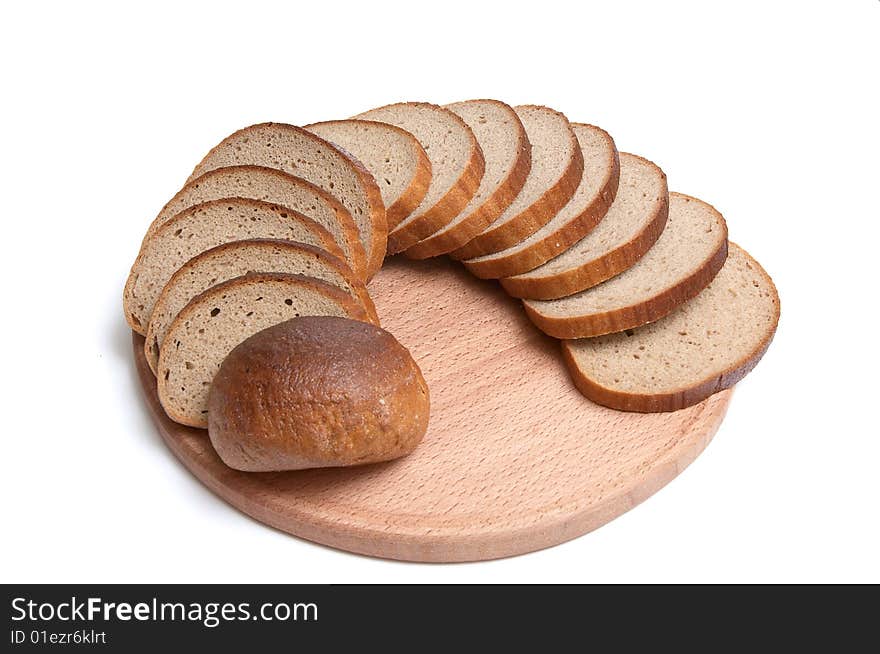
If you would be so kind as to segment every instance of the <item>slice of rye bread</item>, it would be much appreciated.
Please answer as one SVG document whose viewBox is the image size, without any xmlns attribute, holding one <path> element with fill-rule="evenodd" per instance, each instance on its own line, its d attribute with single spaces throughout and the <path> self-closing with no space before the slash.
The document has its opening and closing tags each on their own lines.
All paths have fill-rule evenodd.
<svg viewBox="0 0 880 654">
<path fill-rule="evenodd" d="M 728 257 L 720 272 L 705 290 L 671 314 L 654 323 L 625 332 L 598 337 L 563 342 L 563 355 L 576 386 L 586 397 L 599 404 L 620 410 L 644 412 L 673 411 L 698 403 L 712 394 L 731 387 L 752 370 L 768 348 L 776 329 L 780 313 L 779 297 L 772 280 L 759 264 L 737 245 L 730 243 Z"/>
<path fill-rule="evenodd" d="M 375 307 L 362 281 L 356 277 L 345 262 L 322 249 L 302 243 L 275 239 L 251 239 L 222 244 L 195 256 L 178 269 L 164 287 L 155 304 L 147 330 L 144 350 L 150 368 L 156 373 L 160 349 L 172 321 L 190 300 L 218 283 L 250 273 L 261 272 L 276 272 L 307 275 L 341 288 L 363 306 L 371 323 L 380 324 Z"/>
<path fill-rule="evenodd" d="M 409 258 L 420 259 L 442 255 L 462 246 L 492 223 L 514 200 L 522 188 L 531 168 L 531 147 L 524 126 L 513 108 L 496 100 L 469 100 L 448 105 L 444 107 L 460 116 L 473 131 L 483 153 L 485 161 L 485 172 L 477 192 L 466 207 L 448 224 L 437 232 L 408 248 L 405 253 Z"/>
<path fill-rule="evenodd" d="M 422 102 L 404 102 L 380 107 L 358 115 L 353 118 L 389 123 L 412 133 L 422 145 L 431 163 L 432 177 L 428 192 L 418 207 L 388 234 L 388 254 L 399 253 L 445 226 L 465 208 L 480 186 L 485 164 L 482 152 L 473 132 L 458 115 L 440 106 Z"/>
<path fill-rule="evenodd" d="M 188 181 L 216 168 L 243 164 L 260 165 L 279 169 L 312 182 L 339 200 L 351 214 L 357 226 L 366 257 L 368 276 L 372 277 L 381 267 L 386 252 L 387 228 L 384 206 L 379 188 L 372 176 L 359 161 L 318 136 L 299 127 L 281 123 L 263 123 L 241 129 L 227 137 L 210 151 L 195 168 Z"/>
<path fill-rule="evenodd" d="M 172 275 L 184 264 L 198 254 L 227 242 L 253 238 L 273 238 L 296 241 L 319 247 L 340 258 L 342 254 L 327 230 L 303 215 L 284 207 L 256 200 L 237 198 L 227 198 L 196 205 L 179 214 L 164 224 L 145 245 L 134 264 L 125 287 L 123 299 L 125 314 L 129 324 L 138 333 L 145 334 L 157 298 Z"/>
<path fill-rule="evenodd" d="M 279 273 L 257 273 L 235 278 L 212 287 L 189 302 L 171 324 L 160 354 L 158 365 L 158 392 L 160 401 L 171 419 L 186 425 L 203 428 L 207 427 L 207 401 L 210 385 L 222 362 L 233 348 L 250 336 L 268 327 L 299 316 L 318 315 L 336 316 L 369 322 L 364 308 L 347 293 L 335 286 L 311 277 Z"/>
<path fill-rule="evenodd" d="M 277 169 L 263 166 L 244 165 L 219 168 L 208 172 L 186 184 L 163 208 L 148 229 L 144 242 L 148 240 L 157 229 L 175 215 L 192 206 L 212 200 L 235 197 L 248 198 L 265 201 L 295 210 L 310 218 L 327 229 L 341 249 L 349 265 L 362 279 L 366 279 L 366 258 L 364 248 L 360 241 L 358 229 L 349 211 L 333 196 L 310 182 Z"/>
<path fill-rule="evenodd" d="M 462 261 L 468 270 L 476 276 L 484 279 L 506 277 L 531 270 L 556 256 L 581 239 L 602 220 L 615 197 L 619 180 L 619 156 L 613 140 L 604 130 L 594 126 L 581 124 L 571 124 L 583 153 L 584 167 L 580 183 L 573 197 L 549 222 L 532 234 L 513 246 L 495 253 Z"/>
<path fill-rule="evenodd" d="M 577 139 L 566 117 L 561 113 L 545 107 L 529 105 L 514 107 L 524 126 L 531 145 L 531 166 L 529 174 L 519 194 L 500 216 L 483 231 L 462 247 L 451 252 L 450 256 L 459 260 L 469 259 L 499 251 L 515 245 L 545 225 L 573 196 L 580 182 L 583 171 L 583 156 Z"/>
<path fill-rule="evenodd" d="M 553 299 L 573 294 L 600 283 L 629 268 L 654 244 L 664 228 L 668 213 L 668 194 L 666 177 L 662 170 L 652 162 L 632 154 L 620 153 L 620 179 L 616 196 L 602 221 L 582 239 L 554 258 L 530 271 L 501 279 L 501 285 L 513 297 L 536 299 Z"/>
<path fill-rule="evenodd" d="M 671 192 L 667 222 L 663 232 L 655 243 L 642 258 L 626 271 L 596 286 L 576 294 L 553 300 L 523 300 L 526 313 L 533 323 L 550 336 L 565 339 L 591 337 L 630 329 L 658 320 L 695 296 L 710 283 L 722 266 L 727 256 L 727 227 L 723 216 L 710 205 L 695 198 Z"/>
<path fill-rule="evenodd" d="M 432 177 L 430 160 L 418 140 L 409 132 L 394 125 L 373 121 L 348 119 L 314 123 L 304 128 L 350 153 L 366 167 L 378 184 L 386 210 L 387 230 L 392 230 L 415 210 L 427 194 Z"/>
</svg>

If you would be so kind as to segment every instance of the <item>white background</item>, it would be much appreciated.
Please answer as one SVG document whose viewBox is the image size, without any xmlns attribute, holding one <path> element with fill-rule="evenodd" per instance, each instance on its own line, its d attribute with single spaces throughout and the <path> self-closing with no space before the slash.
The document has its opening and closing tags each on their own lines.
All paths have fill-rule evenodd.
<svg viewBox="0 0 880 654">
<path fill-rule="evenodd" d="M 2 440 L 0 581 L 310 582 L 717 581 L 880 581 L 878 374 L 876 303 L 880 170 L 880 1 L 840 2 L 412 2 L 405 2 L 189 4 L 4 3 L 0 18 L 2 165 Z M 707 199 L 727 216 L 730 234 L 764 264 L 779 286 L 784 313 L 774 345 L 753 374 L 742 383 L 716 439 L 692 467 L 646 503 L 590 535 L 545 551 L 501 561 L 461 565 L 417 565 L 374 560 L 307 543 L 264 527 L 223 504 L 191 477 L 162 444 L 140 397 L 121 309 L 121 289 L 145 227 L 206 151 L 230 131 L 264 119 L 299 123 L 341 117 L 397 100 L 452 101 L 493 96 L 511 103 L 542 103 L 608 129 L 621 149 L 650 157 L 667 171 L 671 188 Z"/>
</svg>

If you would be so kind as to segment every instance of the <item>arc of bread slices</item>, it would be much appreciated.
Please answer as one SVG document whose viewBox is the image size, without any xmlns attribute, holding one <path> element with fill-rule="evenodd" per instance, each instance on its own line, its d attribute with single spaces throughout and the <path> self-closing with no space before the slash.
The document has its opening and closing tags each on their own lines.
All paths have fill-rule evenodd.
<svg viewBox="0 0 880 654">
<path fill-rule="evenodd" d="M 470 259 L 505 249 L 529 236 L 552 219 L 556 214 L 573 196 L 581 180 L 583 169 L 583 157 L 576 137 L 566 117 L 561 113 L 550 108 L 532 105 L 514 107 L 526 130 L 531 146 L 531 168 L 521 191 L 504 212 L 483 231 L 460 248 L 451 252 L 450 256 L 459 260 Z"/>
<path fill-rule="evenodd" d="M 271 167 L 305 179 L 318 186 L 337 199 L 348 209 L 358 228 L 360 239 L 366 254 L 368 277 L 372 277 L 380 268 L 385 256 L 388 233 L 384 206 L 379 188 L 372 176 L 357 160 L 320 137 L 302 128 L 282 123 L 261 123 L 241 129 L 228 136 L 212 149 L 195 168 L 187 182 L 211 170 L 227 166 L 247 164 Z"/>
<path fill-rule="evenodd" d="M 196 205 L 182 212 L 164 224 L 145 245 L 134 264 L 125 286 L 123 297 L 124 312 L 129 325 L 140 334 L 145 334 L 155 303 L 166 283 L 179 268 L 197 254 L 227 242 L 251 238 L 276 238 L 301 242 L 321 248 L 340 258 L 342 254 L 329 232 L 312 220 L 294 210 L 260 201 L 240 198 L 226 198 Z"/>
<path fill-rule="evenodd" d="M 188 182 L 162 209 L 149 227 L 144 240 L 144 245 L 163 224 L 179 213 L 197 204 L 219 199 L 236 197 L 259 200 L 290 208 L 310 218 L 328 230 L 342 251 L 350 267 L 362 280 L 367 278 L 365 251 L 359 237 L 358 228 L 348 210 L 334 197 L 319 187 L 300 177 L 296 177 L 276 168 L 252 165 L 237 165 L 214 169 Z"/>
<path fill-rule="evenodd" d="M 711 282 L 727 258 L 727 227 L 723 216 L 712 206 L 695 198 L 671 192 L 668 219 L 664 230 L 654 245 L 630 268 L 613 278 L 579 293 L 554 300 L 523 300 L 523 306 L 533 323 L 550 336 L 567 339 L 590 337 L 626 330 L 658 320 L 696 295 Z"/>
<path fill-rule="evenodd" d="M 189 302 L 172 323 L 160 352 L 157 375 L 159 400 L 170 418 L 182 424 L 203 428 L 207 427 L 207 400 L 211 382 L 224 359 L 234 347 L 250 336 L 270 326 L 304 315 L 331 315 L 369 322 L 364 308 L 348 294 L 337 287 L 311 277 L 278 273 L 257 273 L 234 278 L 212 287 Z"/>
<path fill-rule="evenodd" d="M 307 275 L 341 288 L 363 305 L 370 322 L 380 325 L 375 307 L 362 281 L 355 275 L 344 261 L 320 248 L 298 242 L 275 239 L 250 239 L 225 243 L 201 253 L 189 260 L 175 272 L 163 288 L 155 304 L 147 330 L 144 347 L 147 362 L 155 375 L 161 346 L 173 320 L 190 300 L 218 283 L 250 273 L 273 272 Z"/>
<path fill-rule="evenodd" d="M 415 259 L 423 259 L 448 253 L 462 246 L 487 228 L 513 201 L 522 189 L 531 168 L 531 145 L 521 120 L 512 107 L 500 101 L 485 99 L 466 101 L 445 105 L 445 108 L 457 114 L 472 130 L 483 153 L 485 162 L 485 172 L 476 193 L 466 207 L 451 221 L 441 229 L 408 248 L 405 252 L 406 256 Z"/>
<path fill-rule="evenodd" d="M 673 411 L 693 405 L 722 390 L 732 387 L 754 368 L 767 350 L 778 325 L 780 310 L 779 296 L 771 278 L 756 260 L 736 244 L 730 243 L 728 257 L 718 274 L 701 293 L 669 315 L 653 323 L 628 331 L 595 338 L 563 341 L 563 356 L 574 383 L 585 396 L 596 403 L 619 410 L 643 412 Z"/>
<path fill-rule="evenodd" d="M 554 258 L 530 271 L 501 279 L 502 287 L 513 297 L 532 299 L 555 299 L 576 293 L 607 280 L 632 266 L 657 241 L 664 228 L 668 213 L 668 192 L 665 174 L 656 164 L 636 155 L 620 152 L 620 179 L 616 196 L 602 221 L 583 238 Z"/>
<path fill-rule="evenodd" d="M 392 124 L 412 133 L 422 145 L 431 163 L 432 177 L 428 192 L 418 207 L 389 233 L 388 254 L 394 254 L 405 250 L 420 240 L 434 233 L 452 221 L 467 205 L 478 189 L 484 174 L 485 163 L 482 151 L 471 129 L 458 115 L 437 105 L 423 102 L 404 102 L 384 106 L 356 115 L 355 119 L 377 121 Z"/>
<path fill-rule="evenodd" d="M 354 156 L 372 174 L 378 185 L 385 205 L 387 227 L 390 232 L 417 208 L 427 193 L 432 179 L 431 163 L 425 151 L 417 139 L 409 132 L 395 125 L 373 121 L 348 119 L 327 121 L 307 125 L 305 129 L 321 137 Z"/>
<path fill-rule="evenodd" d="M 509 248 L 490 254 L 462 261 L 466 268 L 475 276 L 486 279 L 506 277 L 531 270 L 553 258 L 581 239 L 603 219 L 616 194 L 619 181 L 619 156 L 613 140 L 607 132 L 595 126 L 573 123 L 572 128 L 577 138 L 583 155 L 584 165 L 581 181 L 575 193 L 567 204 L 547 223 L 535 232 Z"/>
</svg>

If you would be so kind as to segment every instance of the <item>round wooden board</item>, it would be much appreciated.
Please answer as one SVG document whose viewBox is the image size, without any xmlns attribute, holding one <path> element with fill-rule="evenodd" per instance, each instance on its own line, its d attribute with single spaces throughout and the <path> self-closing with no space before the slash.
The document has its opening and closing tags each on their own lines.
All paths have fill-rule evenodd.
<svg viewBox="0 0 880 654">
<path fill-rule="evenodd" d="M 496 283 L 477 280 L 447 258 L 416 262 L 397 257 L 389 260 L 369 287 L 384 327 L 411 350 L 429 385 L 431 397 L 430 429 L 416 452 L 398 461 L 346 469 L 327 469 L 282 473 L 242 473 L 226 467 L 215 453 L 205 431 L 184 427 L 167 419 L 158 401 L 155 380 L 142 355 L 143 337 L 134 335 L 134 353 L 144 391 L 164 441 L 192 473 L 224 500 L 259 521 L 308 540 L 366 555 L 412 561 L 445 562 L 493 559 L 533 551 L 569 540 L 603 525 L 653 494 L 683 470 L 706 446 L 724 417 L 733 390 L 724 391 L 693 407 L 672 413 L 644 414 L 618 412 L 590 403 L 573 386 L 560 356 L 558 342 L 543 335 L 529 323 L 517 301 L 508 297 Z"/>
</svg>

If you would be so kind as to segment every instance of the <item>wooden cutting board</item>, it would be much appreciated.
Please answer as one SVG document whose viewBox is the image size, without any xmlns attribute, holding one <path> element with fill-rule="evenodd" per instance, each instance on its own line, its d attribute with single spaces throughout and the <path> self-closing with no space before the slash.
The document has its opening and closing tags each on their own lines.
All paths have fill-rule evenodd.
<svg viewBox="0 0 880 654">
<path fill-rule="evenodd" d="M 573 387 L 560 356 L 558 342 L 540 333 L 525 317 L 519 302 L 507 297 L 496 283 L 476 280 L 459 265 L 444 258 L 419 262 L 391 258 L 369 287 L 384 327 L 410 349 L 430 386 L 431 420 L 426 438 L 413 454 L 397 461 L 354 468 L 275 473 L 242 473 L 227 468 L 213 451 L 205 431 L 181 426 L 166 418 L 157 399 L 155 380 L 142 355 L 143 337 L 134 335 L 134 353 L 143 388 L 163 439 L 187 468 L 215 493 L 236 508 L 262 522 L 305 539 L 357 553 L 400 560 L 443 562 L 493 559 L 532 551 L 567 541 L 599 527 L 646 499 L 676 476 L 704 449 L 724 418 L 733 390 L 722 392 L 693 407 L 673 413 L 641 414 L 618 412 L 590 403 Z"/>
</svg>

